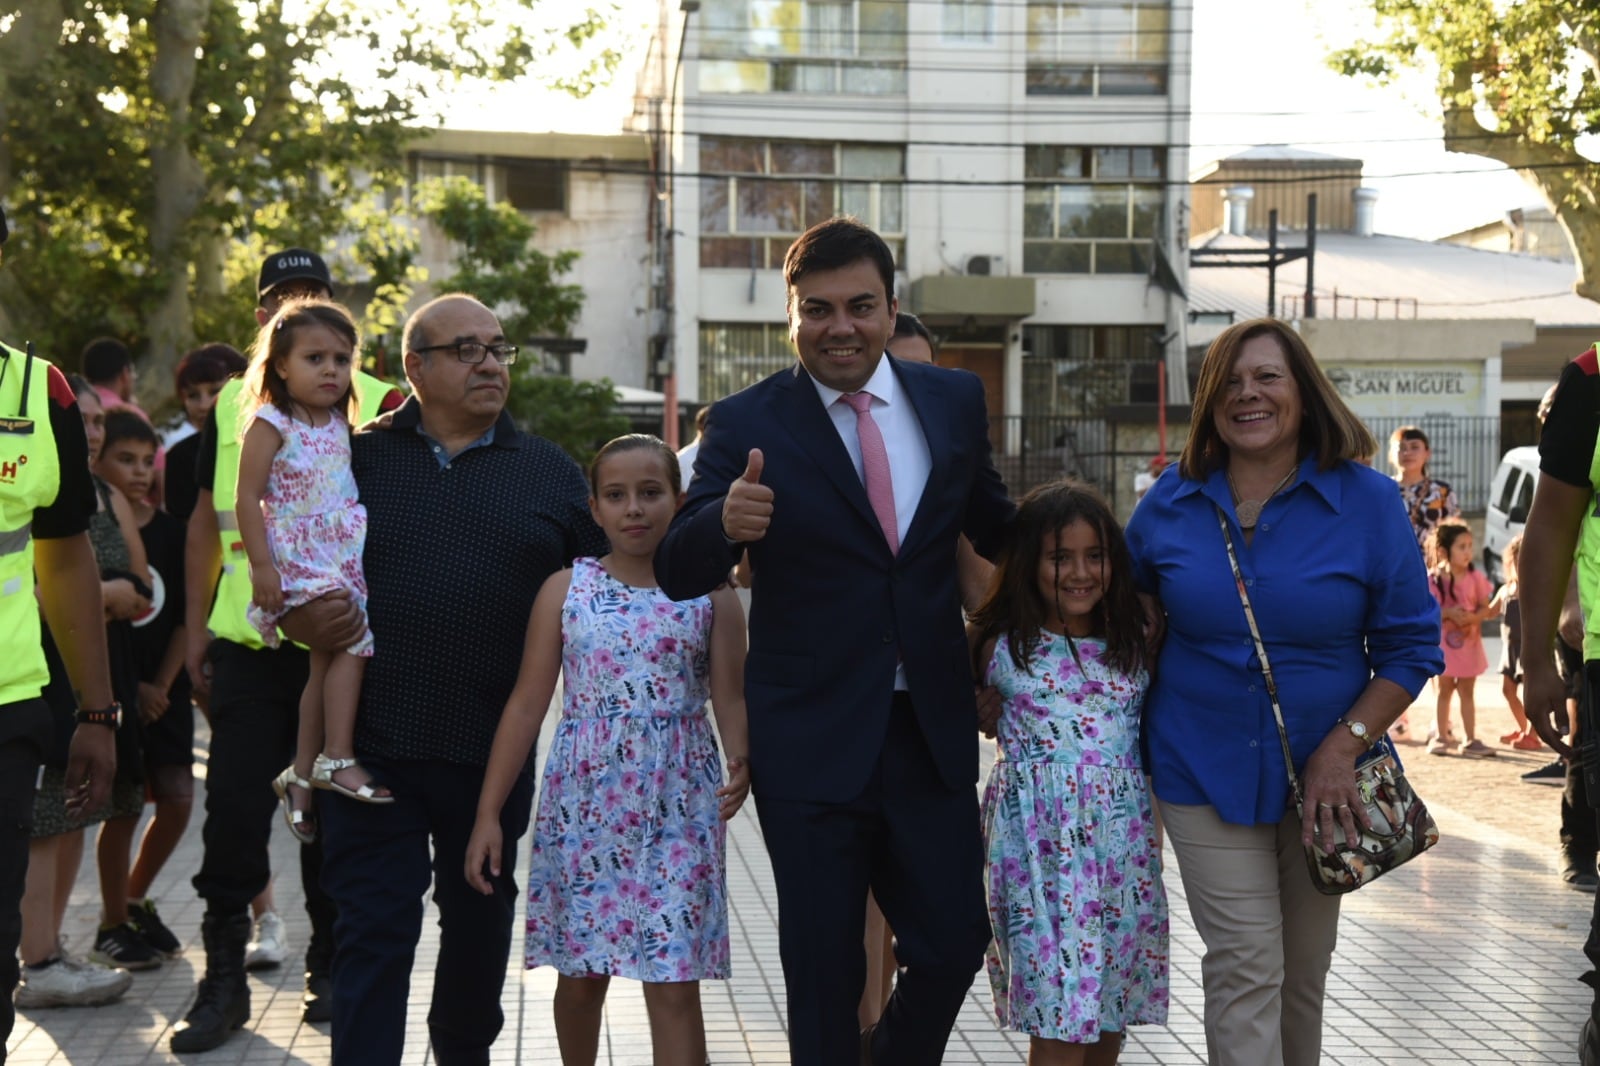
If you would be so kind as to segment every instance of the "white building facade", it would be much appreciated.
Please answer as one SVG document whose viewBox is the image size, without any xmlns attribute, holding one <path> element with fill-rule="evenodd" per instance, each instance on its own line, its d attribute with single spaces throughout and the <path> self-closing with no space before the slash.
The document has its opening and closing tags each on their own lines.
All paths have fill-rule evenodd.
<svg viewBox="0 0 1600 1066">
<path fill-rule="evenodd" d="M 921 317 L 941 343 L 940 363 L 971 369 L 985 381 L 992 416 L 1098 418 L 1109 406 L 1157 402 L 1158 367 L 1169 362 L 1167 399 L 1186 400 L 1185 354 L 1190 7 L 1159 0 L 660 0 L 660 20 L 634 124 L 654 137 L 663 170 L 652 289 L 651 383 L 692 404 L 713 401 L 790 364 L 781 265 L 787 246 L 808 226 L 838 213 L 854 214 L 882 234 L 897 253 L 899 306 Z M 1016 447 L 1022 420 L 1011 421 L 995 442 Z"/>
</svg>

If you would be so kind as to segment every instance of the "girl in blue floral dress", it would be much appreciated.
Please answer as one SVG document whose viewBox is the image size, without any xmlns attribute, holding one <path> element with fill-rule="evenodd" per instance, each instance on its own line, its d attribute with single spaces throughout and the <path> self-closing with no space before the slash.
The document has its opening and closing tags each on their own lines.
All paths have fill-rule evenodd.
<svg viewBox="0 0 1600 1066">
<path fill-rule="evenodd" d="M 591 509 L 613 547 L 602 559 L 583 558 L 545 582 L 533 606 L 521 670 L 497 730 L 466 855 L 466 879 L 482 893 L 492 892 L 483 868 L 501 872 L 500 810 L 518 774 L 525 773 L 559 674 L 564 676 L 563 711 L 547 760 L 534 828 L 529 877 L 525 959 L 528 969 L 550 964 L 560 972 L 553 1010 L 563 1066 L 596 1062 L 603 1004 L 611 975 L 643 981 L 655 1063 L 703 1064 L 706 1046 L 697 982 L 729 978 L 729 946 L 724 868 L 725 823 L 740 807 L 750 787 L 743 682 L 745 634 L 742 606 L 731 588 L 681 603 L 668 599 L 654 582 L 653 557 L 681 499 L 681 475 L 676 455 L 655 437 L 629 434 L 602 447 L 591 469 Z M 728 761 L 726 786 L 705 704 L 709 692 Z"/>
<path fill-rule="evenodd" d="M 994 938 L 986 961 L 998 1020 L 1004 1027 L 1030 1034 L 1030 1065 L 1115 1063 L 1127 1024 L 1164 1024 L 1168 999 L 1168 917 L 1151 806 L 1138 748 L 1139 717 L 1148 682 L 1143 610 L 1135 592 L 1128 550 L 1113 515 L 1097 492 L 1077 482 L 1062 481 L 1039 487 L 1022 500 L 985 601 L 968 628 L 981 674 L 1004 700 L 997 735 L 999 754 L 986 786 L 982 813 L 988 859 L 988 899 Z"/>
</svg>

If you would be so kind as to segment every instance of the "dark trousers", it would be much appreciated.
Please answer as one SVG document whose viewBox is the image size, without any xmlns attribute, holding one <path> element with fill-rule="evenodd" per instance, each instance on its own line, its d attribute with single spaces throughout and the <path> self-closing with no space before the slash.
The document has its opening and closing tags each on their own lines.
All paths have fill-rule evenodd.
<svg viewBox="0 0 1600 1066">
<path fill-rule="evenodd" d="M 1595 811 L 1591 809 L 1583 759 L 1568 760 L 1560 808 L 1560 840 L 1563 857 L 1576 862 L 1580 867 L 1592 870 L 1600 847 L 1600 834 L 1597 830 Z M 1557 636 L 1555 653 L 1559 674 L 1568 687 L 1568 694 L 1580 701 L 1579 719 L 1585 715 L 1582 705 L 1585 674 L 1582 653 Z M 1586 739 L 1588 722 L 1579 722 L 1580 741 Z"/>
<path fill-rule="evenodd" d="M 0 743 L 0 1064 L 6 1059 L 6 1043 L 12 1033 L 15 1018 L 12 997 L 20 978 L 18 955 L 21 930 L 20 904 L 24 892 L 36 786 L 43 752 L 35 737 L 16 735 Z M 0 707 L 0 714 L 45 714 L 42 701 L 34 700 Z"/>
<path fill-rule="evenodd" d="M 1596 699 L 1600 694 L 1600 661 L 1584 662 L 1582 692 L 1579 700 L 1580 730 L 1580 744 L 1574 764 L 1584 779 L 1587 800 L 1592 803 L 1600 798 L 1600 738 Z M 1595 989 L 1596 994 L 1592 1014 L 1596 1023 L 1600 1025 L 1600 894 L 1596 894 L 1584 952 L 1592 967 L 1581 979 Z M 1590 806 L 1587 812 L 1600 833 L 1600 810 Z"/>
<path fill-rule="evenodd" d="M 399 1064 L 403 1052 L 410 978 L 424 914 L 424 896 L 432 880 L 439 917 L 440 937 L 428 1023 L 435 1061 L 442 1066 L 482 1066 L 505 1021 L 500 1006 L 519 894 L 513 875 L 519 839 L 527 830 L 533 794 L 533 779 L 521 776 L 501 811 L 503 865 L 492 895 L 481 895 L 466 882 L 463 869 L 483 777 L 482 768 L 438 762 L 388 761 L 363 757 L 363 765 L 397 797 L 392 805 L 367 804 L 328 792 L 320 793 L 318 812 L 327 861 L 323 883 L 337 905 L 337 948 L 333 969 L 333 1062 L 339 1066 Z"/>
<path fill-rule="evenodd" d="M 780 911 L 779 940 L 787 994 L 791 1059 L 794 1066 L 839 1066 L 859 1061 L 857 1010 L 865 975 L 863 936 L 866 891 L 869 885 L 896 936 L 896 960 L 904 969 L 873 1038 L 873 1062 L 882 1066 L 931 1066 L 940 1062 L 951 1030 L 991 936 L 983 889 L 983 859 L 978 808 L 973 787 L 948 788 L 940 779 L 905 693 L 897 693 L 881 754 L 866 789 L 855 800 L 840 805 L 758 798 L 758 814 L 774 872 Z"/>
<path fill-rule="evenodd" d="M 282 817 L 270 782 L 293 761 L 296 747 L 300 700 L 309 672 L 309 655 L 299 648 L 250 649 L 226 640 L 215 640 L 208 652 L 213 671 L 210 711 L 211 739 L 207 770 L 203 859 L 192 883 L 212 914 L 242 914 L 271 879 L 269 842 L 274 820 Z M 321 886 L 322 851 L 319 843 L 301 847 L 301 878 L 312 934 L 307 949 L 307 970 L 324 974 L 332 953 L 334 908 Z"/>
</svg>

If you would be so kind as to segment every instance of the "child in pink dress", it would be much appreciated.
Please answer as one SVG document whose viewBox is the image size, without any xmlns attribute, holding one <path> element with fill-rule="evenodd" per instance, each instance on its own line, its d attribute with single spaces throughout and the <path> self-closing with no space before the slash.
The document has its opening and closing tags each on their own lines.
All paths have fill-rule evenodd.
<svg viewBox="0 0 1600 1066">
<path fill-rule="evenodd" d="M 1428 753 L 1445 756 L 1458 745 L 1449 732 L 1451 695 L 1458 695 L 1464 738 L 1458 747 L 1461 755 L 1480 757 L 1494 756 L 1497 752 L 1475 737 L 1475 681 L 1488 667 L 1480 623 L 1498 613 L 1489 579 L 1473 565 L 1474 540 L 1468 525 L 1450 518 L 1439 523 L 1433 531 L 1433 558 L 1437 561 L 1432 571 L 1430 586 L 1441 608 L 1441 643 L 1445 665 L 1443 674 L 1437 680 L 1436 731 L 1429 737 Z"/>
<path fill-rule="evenodd" d="M 364 613 L 367 593 L 361 562 L 366 532 L 366 512 L 359 502 L 350 461 L 350 412 L 354 410 L 352 373 L 359 336 L 348 310 L 327 300 L 288 303 L 261 329 L 246 378 L 247 395 L 257 404 L 242 435 L 236 502 L 239 532 L 249 558 L 253 592 L 249 618 L 268 646 L 278 645 L 277 623 L 287 611 L 335 590 L 345 590 Z M 311 648 L 309 678 L 301 704 L 296 760 L 273 782 L 291 832 L 304 843 L 313 838 L 309 789 L 316 786 L 367 802 L 390 803 L 394 797 L 373 782 L 353 756 L 355 717 L 366 660 L 374 650 L 368 631 L 349 649 Z"/>
</svg>

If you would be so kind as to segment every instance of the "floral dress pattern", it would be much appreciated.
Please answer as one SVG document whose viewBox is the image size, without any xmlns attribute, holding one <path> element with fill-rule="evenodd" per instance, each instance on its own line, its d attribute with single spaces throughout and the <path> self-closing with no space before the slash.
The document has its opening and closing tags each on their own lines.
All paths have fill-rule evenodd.
<svg viewBox="0 0 1600 1066">
<path fill-rule="evenodd" d="M 368 593 L 361 562 L 367 530 L 367 511 L 360 503 L 352 471 L 348 423 L 339 412 L 320 428 L 299 421 L 269 403 L 261 406 L 253 415 L 276 429 L 283 441 L 272 462 L 262 505 L 272 557 L 282 580 L 284 600 L 282 611 L 270 614 L 252 604 L 247 611 L 248 618 L 270 648 L 279 645 L 277 622 L 288 611 L 334 590 L 345 589 L 365 615 Z M 348 652 L 364 657 L 372 656 L 373 643 L 370 629 Z"/>
<path fill-rule="evenodd" d="M 707 596 L 676 603 L 658 589 L 627 586 L 610 576 L 597 560 L 577 559 L 563 608 L 563 711 L 547 760 L 534 828 L 529 876 L 525 966 L 551 965 L 564 975 L 608 974 L 653 983 L 729 978 L 729 942 L 724 864 L 725 828 L 719 817 L 717 791 L 724 778 L 707 710 L 712 605 Z"/>
<path fill-rule="evenodd" d="M 1130 1024 L 1164 1024 L 1168 1005 L 1168 914 L 1149 798 L 1138 748 L 1139 716 L 1149 679 L 1145 671 L 1129 677 L 1104 662 L 1104 642 L 1089 638 L 1074 639 L 1081 670 L 1064 636 L 1044 632 L 1028 661 L 1032 675 L 1015 667 L 1004 634 L 997 642 L 985 675 L 1004 700 L 997 736 L 999 754 L 984 791 L 983 820 L 988 862 L 987 895 L 994 936 L 986 961 L 998 1020 L 1003 1027 L 1047 1039 L 1089 1044 Z"/>
<path fill-rule="evenodd" d="M 1411 519 L 1424 559 L 1428 559 L 1433 532 L 1443 519 L 1460 517 L 1460 509 L 1455 493 L 1448 483 L 1425 478 L 1409 486 L 1397 481 L 1404 505 Z"/>
</svg>

